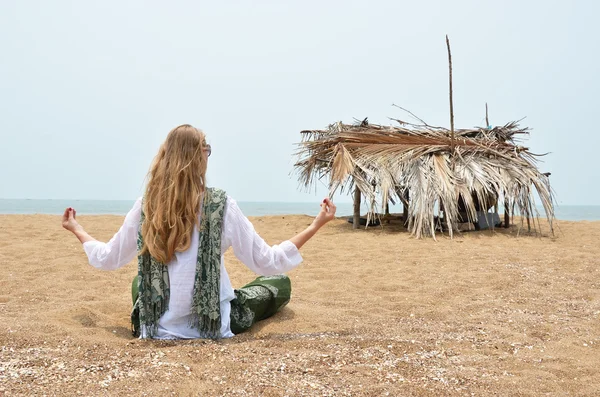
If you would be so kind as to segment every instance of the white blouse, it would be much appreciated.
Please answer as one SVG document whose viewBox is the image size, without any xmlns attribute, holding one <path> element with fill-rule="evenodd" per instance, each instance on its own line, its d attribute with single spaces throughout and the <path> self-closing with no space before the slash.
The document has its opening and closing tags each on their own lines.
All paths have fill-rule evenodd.
<svg viewBox="0 0 600 397">
<path fill-rule="evenodd" d="M 230 327 L 230 301 L 236 297 L 224 264 L 224 253 L 229 247 L 233 247 L 233 252 L 238 259 L 254 272 L 264 276 L 280 274 L 293 269 L 302 262 L 302 258 L 296 246 L 288 240 L 278 245 L 269 246 L 256 232 L 252 224 L 242 213 L 235 200 L 227 196 L 224 215 L 221 248 L 220 289 L 221 337 L 228 338 L 233 336 Z M 190 248 L 183 252 L 176 252 L 168 267 L 170 286 L 170 295 L 169 308 L 159 320 L 156 339 L 190 339 L 199 338 L 198 330 L 189 326 L 194 282 L 199 239 L 198 227 L 194 227 Z M 142 198 L 139 198 L 126 216 L 124 223 L 119 230 L 108 243 L 93 241 L 84 242 L 83 246 L 91 265 L 101 270 L 112 270 L 120 268 L 137 256 L 137 239 L 140 223 Z M 143 329 L 141 338 L 147 337 Z"/>
</svg>

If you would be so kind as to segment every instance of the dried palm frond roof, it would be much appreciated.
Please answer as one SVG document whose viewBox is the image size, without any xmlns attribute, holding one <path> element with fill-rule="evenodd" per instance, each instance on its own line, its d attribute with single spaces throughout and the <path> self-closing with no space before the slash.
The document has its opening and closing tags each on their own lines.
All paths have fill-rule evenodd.
<svg viewBox="0 0 600 397">
<path fill-rule="evenodd" d="M 475 220 L 478 207 L 489 208 L 490 201 L 502 199 L 528 219 L 539 215 L 534 204 L 533 191 L 537 192 L 551 227 L 554 216 L 553 197 L 547 174 L 542 173 L 536 168 L 537 156 L 517 143 L 516 135 L 529 133 L 516 122 L 496 127 L 451 130 L 428 125 L 420 119 L 421 125 L 396 120 L 400 126 L 385 126 L 369 124 L 366 119 L 355 124 L 334 123 L 324 130 L 305 130 L 298 154 L 299 159 L 295 166 L 302 184 L 308 188 L 324 177 L 329 177 L 330 195 L 339 189 L 356 187 L 365 195 L 371 212 L 377 212 L 377 197 L 381 198 L 383 204 L 395 198 L 409 197 L 408 228 L 416 237 L 435 235 L 436 209 L 442 209 L 451 237 L 460 220 L 459 199 L 463 200 L 469 220 Z"/>
</svg>

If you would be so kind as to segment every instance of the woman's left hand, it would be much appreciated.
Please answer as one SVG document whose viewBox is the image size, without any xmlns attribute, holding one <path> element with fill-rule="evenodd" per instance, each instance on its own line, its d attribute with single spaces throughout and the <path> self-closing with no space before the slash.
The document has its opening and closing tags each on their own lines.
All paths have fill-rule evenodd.
<svg viewBox="0 0 600 397">
<path fill-rule="evenodd" d="M 77 222 L 76 217 L 76 210 L 70 207 L 65 210 L 62 219 L 62 226 L 67 230 L 71 232 L 83 243 L 90 241 L 95 241 L 95 239 L 88 234 L 81 225 Z"/>
<path fill-rule="evenodd" d="M 62 218 L 62 226 L 66 229 L 74 233 L 77 229 L 81 227 L 78 223 L 76 219 L 76 210 L 70 207 L 65 210 L 65 211 Z"/>
</svg>

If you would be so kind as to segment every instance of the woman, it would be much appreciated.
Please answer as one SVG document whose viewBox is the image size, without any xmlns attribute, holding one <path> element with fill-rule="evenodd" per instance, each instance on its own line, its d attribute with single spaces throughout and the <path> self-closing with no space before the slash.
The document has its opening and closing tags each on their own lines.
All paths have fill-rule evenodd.
<svg viewBox="0 0 600 397">
<path fill-rule="evenodd" d="M 204 133 L 189 125 L 181 125 L 171 131 L 159 151 L 152 164 L 144 197 L 137 200 L 120 229 L 107 244 L 92 238 L 77 221 L 75 208 L 67 208 L 62 219 L 63 227 L 73 233 L 82 243 L 91 265 L 102 270 L 114 270 L 128 263 L 138 254 L 138 274 L 132 288 L 134 296 L 133 326 L 141 338 L 173 339 L 184 338 L 228 338 L 246 330 L 255 322 L 272 315 L 289 301 L 291 289 L 289 278 L 281 274 L 298 266 L 302 260 L 298 250 L 325 224 L 334 218 L 336 207 L 328 198 L 324 199 L 319 213 L 310 226 L 300 233 L 279 245 L 269 246 L 255 231 L 253 226 L 240 210 L 236 202 L 221 190 L 206 187 L 206 170 L 211 148 L 206 142 Z M 254 272 L 262 276 L 237 291 L 232 288 L 224 263 L 223 254 L 231 246 L 236 257 Z"/>
</svg>

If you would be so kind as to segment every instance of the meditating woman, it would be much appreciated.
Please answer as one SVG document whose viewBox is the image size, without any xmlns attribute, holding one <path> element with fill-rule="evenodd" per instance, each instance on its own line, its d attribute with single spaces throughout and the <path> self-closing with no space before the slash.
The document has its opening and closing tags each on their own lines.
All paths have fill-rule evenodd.
<svg viewBox="0 0 600 397">
<path fill-rule="evenodd" d="M 138 274 L 132 286 L 134 306 L 132 321 L 134 333 L 142 338 L 171 339 L 209 338 L 214 339 L 231 337 L 248 329 L 257 321 L 267 318 L 289 302 L 291 290 L 290 279 L 282 274 L 298 266 L 302 260 L 298 250 L 324 225 L 334 218 L 336 207 L 328 198 L 324 199 L 319 213 L 308 228 L 281 244 L 270 246 L 259 236 L 233 199 L 220 189 L 206 187 L 206 170 L 211 148 L 207 143 L 203 132 L 189 125 L 181 125 L 170 132 L 151 165 L 145 195 L 136 201 L 120 229 L 107 244 L 92 238 L 77 221 L 75 208 L 66 208 L 61 224 L 80 240 L 92 266 L 105 270 L 114 270 L 128 263 L 138 255 Z M 262 276 L 237 291 L 232 288 L 224 263 L 224 253 L 230 246 L 240 261 L 257 274 Z"/>
</svg>

